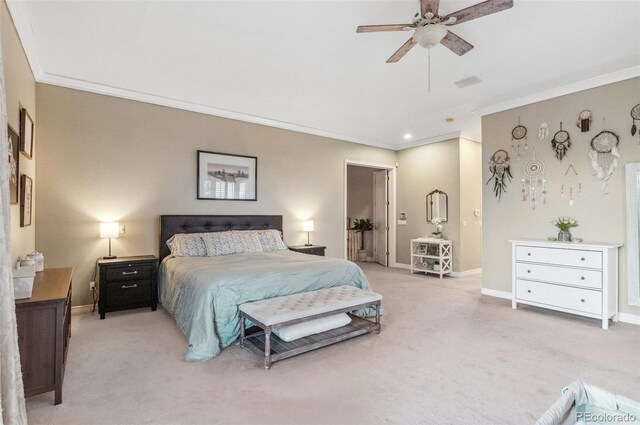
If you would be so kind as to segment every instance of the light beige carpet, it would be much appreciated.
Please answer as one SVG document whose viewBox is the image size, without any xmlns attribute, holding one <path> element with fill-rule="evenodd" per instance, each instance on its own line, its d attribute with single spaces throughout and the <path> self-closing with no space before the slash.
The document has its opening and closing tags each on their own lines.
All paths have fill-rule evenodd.
<svg viewBox="0 0 640 425">
<path fill-rule="evenodd" d="M 73 330 L 64 385 L 63 404 L 53 407 L 53 392 L 29 398 L 27 408 L 30 424 L 135 424 L 150 423 L 253 424 L 531 424 L 559 397 L 561 388 L 576 378 L 635 399 L 640 399 L 640 326 L 616 323 L 607 331 L 600 329 L 599 321 L 530 308 L 511 310 L 510 302 L 480 295 L 480 278 L 439 279 L 369 264 L 362 265 L 374 289 L 382 294 L 385 313 L 381 335 L 368 335 L 274 364 L 271 370 L 265 371 L 258 356 L 236 345 L 224 350 L 218 358 L 204 363 L 188 363 L 181 360 L 187 343 L 167 311 L 144 309 L 108 314 L 105 321 L 90 315 L 73 316 Z"/>
</svg>

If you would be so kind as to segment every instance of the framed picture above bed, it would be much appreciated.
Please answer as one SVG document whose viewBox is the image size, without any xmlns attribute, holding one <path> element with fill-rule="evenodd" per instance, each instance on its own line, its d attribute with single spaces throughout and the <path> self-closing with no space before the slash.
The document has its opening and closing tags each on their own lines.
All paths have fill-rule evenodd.
<svg viewBox="0 0 640 425">
<path fill-rule="evenodd" d="M 20 227 L 25 227 L 31 225 L 32 213 L 32 200 L 33 180 L 28 176 L 23 174 L 21 177 L 20 192 Z"/>
<path fill-rule="evenodd" d="M 33 143 L 34 129 L 35 125 L 31 117 L 25 108 L 22 108 L 20 112 L 20 150 L 27 158 L 32 159 L 33 155 Z"/>
<path fill-rule="evenodd" d="M 210 200 L 226 200 L 257 201 L 257 157 L 237 155 L 197 150 L 197 199 Z"/>
</svg>

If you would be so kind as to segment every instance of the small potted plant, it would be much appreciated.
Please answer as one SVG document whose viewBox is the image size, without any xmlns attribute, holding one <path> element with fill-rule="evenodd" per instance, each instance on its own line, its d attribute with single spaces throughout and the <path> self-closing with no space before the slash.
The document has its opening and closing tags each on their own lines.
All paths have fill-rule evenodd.
<svg viewBox="0 0 640 425">
<path fill-rule="evenodd" d="M 570 217 L 566 216 L 561 216 L 551 222 L 559 229 L 557 240 L 567 242 L 572 241 L 572 236 L 570 232 L 570 228 L 579 226 L 576 220 Z"/>
<path fill-rule="evenodd" d="M 366 261 L 367 257 L 367 253 L 365 249 L 364 238 L 365 232 L 370 231 L 374 229 L 373 223 L 368 219 L 356 219 L 353 224 L 353 229 L 358 233 L 362 233 L 360 250 L 358 252 L 358 261 Z"/>
<path fill-rule="evenodd" d="M 431 233 L 431 237 L 435 239 L 440 239 L 444 236 L 442 235 L 443 229 L 442 220 L 439 218 L 434 218 L 430 221 L 434 226 L 434 232 Z"/>
</svg>

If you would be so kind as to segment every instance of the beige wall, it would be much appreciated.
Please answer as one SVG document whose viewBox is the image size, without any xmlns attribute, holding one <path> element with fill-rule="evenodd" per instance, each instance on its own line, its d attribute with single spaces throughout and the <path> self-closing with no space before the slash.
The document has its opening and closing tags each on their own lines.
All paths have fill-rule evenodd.
<svg viewBox="0 0 640 425">
<path fill-rule="evenodd" d="M 371 168 L 348 165 L 347 170 L 347 216 L 350 220 L 350 226 L 353 225 L 354 220 L 368 218 L 373 222 L 373 201 L 374 203 L 373 192 L 374 188 L 373 181 L 373 173 L 378 170 Z M 373 232 L 366 232 L 365 241 L 365 247 L 368 257 L 373 257 Z"/>
<path fill-rule="evenodd" d="M 424 237 L 433 231 L 433 225 L 426 221 L 426 194 L 437 188 L 447 193 L 449 205 L 448 210 L 448 222 L 444 223 L 444 237 L 452 240 L 454 253 L 453 264 L 453 269 L 459 272 L 460 216 L 460 159 L 459 138 L 445 141 L 403 150 L 398 152 L 397 211 L 399 216 L 401 212 L 407 212 L 407 226 L 397 226 L 397 262 L 410 265 L 410 240 L 419 237 Z"/>
<path fill-rule="evenodd" d="M 482 183 L 481 144 L 465 139 L 460 139 L 460 243 L 457 249 L 460 253 L 459 260 L 459 271 L 467 271 L 481 268 L 482 259 L 481 254 L 482 240 L 481 217 L 474 216 L 474 210 L 481 211 L 482 199 Z"/>
<path fill-rule="evenodd" d="M 593 241 L 626 243 L 626 215 L 624 165 L 640 161 L 640 151 L 638 136 L 631 138 L 630 129 L 632 122 L 628 111 L 639 101 L 640 77 L 482 117 L 482 158 L 484 183 L 490 176 L 487 164 L 491 155 L 498 149 L 510 149 L 511 130 L 519 121 L 529 129 L 528 145 L 536 147 L 537 156 L 546 162 L 547 204 L 538 203 L 535 210 L 521 200 L 521 177 L 525 158 L 511 160 L 511 170 L 514 177 L 499 203 L 489 187 L 483 184 L 483 287 L 492 289 L 511 292 L 511 247 L 507 240 L 517 238 L 544 238 L 557 235 L 557 231 L 551 222 L 557 216 L 568 215 L 576 219 L 580 225 L 571 232 L 587 241 Z M 590 141 L 600 130 L 614 131 L 620 138 L 619 150 L 622 156 L 619 166 L 610 181 L 610 194 L 603 195 L 601 182 L 594 177 L 588 156 Z M 550 138 L 542 143 L 537 139 L 538 127 L 543 121 L 549 122 L 550 136 L 559 130 L 560 121 L 570 134 L 572 146 L 562 163 L 556 159 L 550 146 Z M 560 195 L 561 184 L 569 164 L 574 164 L 584 191 L 572 207 Z M 620 312 L 639 315 L 640 308 L 628 305 L 626 247 L 620 249 L 619 270 L 620 274 L 619 293 Z M 589 108 L 593 113 L 592 130 L 582 134 L 575 125 L 579 112 Z"/>
<path fill-rule="evenodd" d="M 1 41 L 5 82 L 7 115 L 9 125 L 19 134 L 19 114 L 22 107 L 26 108 L 36 124 L 36 135 L 39 131 L 36 110 L 36 84 L 21 43 L 5 2 L 0 3 L 0 19 Z M 19 173 L 27 175 L 33 179 L 34 189 L 32 224 L 26 227 L 20 227 L 20 204 L 10 206 L 11 229 L 11 246 L 12 263 L 35 249 L 36 210 L 36 195 L 39 181 L 36 177 L 36 163 L 39 153 L 37 147 L 37 137 L 34 136 L 34 152 L 33 159 L 28 159 L 23 154 L 19 154 Z"/>
<path fill-rule="evenodd" d="M 126 235 L 113 241 L 114 255 L 158 254 L 158 216 L 162 214 L 284 214 L 284 241 L 290 245 L 306 243 L 306 235 L 301 228 L 301 220 L 315 220 L 313 243 L 327 245 L 327 255 L 342 258 L 344 254 L 344 162 L 349 159 L 378 163 L 395 163 L 396 153 L 392 151 L 211 116 L 42 84 L 37 84 L 39 147 L 37 169 L 40 180 L 37 219 L 39 225 L 35 244 L 45 255 L 48 267 L 72 265 L 76 268 L 74 279 L 74 304 L 89 304 L 88 283 L 92 278 L 96 258 L 107 254 L 107 241 L 99 239 L 99 221 L 117 220 L 126 225 Z M 196 153 L 199 149 L 258 157 L 258 202 L 196 200 Z"/>
</svg>

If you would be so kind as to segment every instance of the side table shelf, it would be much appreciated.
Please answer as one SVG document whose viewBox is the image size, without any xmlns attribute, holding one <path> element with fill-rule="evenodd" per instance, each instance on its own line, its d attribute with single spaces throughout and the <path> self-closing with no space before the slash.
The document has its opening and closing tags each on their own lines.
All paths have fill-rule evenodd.
<svg viewBox="0 0 640 425">
<path fill-rule="evenodd" d="M 436 274 L 442 279 L 445 274 L 450 274 L 452 266 L 452 241 L 443 239 L 420 238 L 410 240 L 411 258 L 411 273 L 420 272 L 427 274 Z"/>
</svg>

